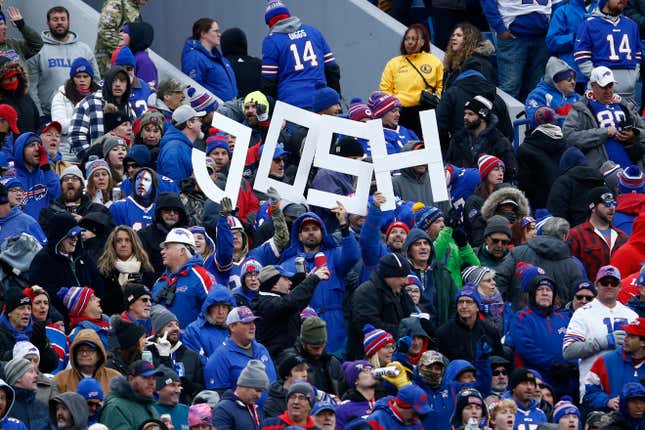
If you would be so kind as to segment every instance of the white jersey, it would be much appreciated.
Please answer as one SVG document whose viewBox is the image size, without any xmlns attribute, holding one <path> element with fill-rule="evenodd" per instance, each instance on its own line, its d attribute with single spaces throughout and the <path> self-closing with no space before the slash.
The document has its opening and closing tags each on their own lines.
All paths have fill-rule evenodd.
<svg viewBox="0 0 645 430">
<path fill-rule="evenodd" d="M 612 308 L 606 306 L 596 299 L 576 310 L 573 315 L 566 331 L 563 342 L 563 348 L 570 344 L 595 339 L 603 339 L 610 333 L 616 330 L 621 330 L 623 325 L 634 321 L 639 317 L 634 311 L 619 302 Z M 601 351 L 583 359 L 579 359 L 580 385 L 580 399 L 584 394 L 584 380 L 592 365 L 595 360 L 606 351 Z"/>
<path fill-rule="evenodd" d="M 536 13 L 546 15 L 547 19 L 550 17 L 552 9 L 552 0 L 542 0 L 530 1 L 530 2 L 522 0 L 496 0 L 498 10 L 504 22 L 505 27 L 508 28 L 515 19 L 519 16 L 528 15 L 532 13 Z"/>
</svg>

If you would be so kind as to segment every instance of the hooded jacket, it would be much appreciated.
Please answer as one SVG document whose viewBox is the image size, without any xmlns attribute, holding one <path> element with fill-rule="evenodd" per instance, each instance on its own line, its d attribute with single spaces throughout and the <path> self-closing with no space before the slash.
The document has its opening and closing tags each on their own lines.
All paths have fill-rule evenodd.
<svg viewBox="0 0 645 430">
<path fill-rule="evenodd" d="M 199 353 L 204 364 L 212 354 L 222 343 L 228 336 L 228 331 L 226 325 L 217 326 L 208 321 L 206 316 L 210 307 L 217 303 L 226 303 L 232 308 L 236 306 L 236 302 L 230 290 L 224 286 L 218 285 L 214 285 L 210 290 L 201 307 L 201 311 L 197 319 L 189 324 L 183 334 L 182 341 L 185 346 Z"/>
<path fill-rule="evenodd" d="M 39 112 L 37 107 L 28 92 L 29 83 L 25 68 L 16 61 L 6 61 L 7 52 L 4 50 L 3 61 L 0 70 L 0 76 L 3 76 L 9 72 L 17 71 L 18 85 L 17 90 L 11 91 L 0 87 L 0 98 L 4 104 L 8 104 L 14 108 L 18 115 L 17 122 L 18 128 L 22 133 L 29 132 L 36 132 L 39 127 Z"/>
<path fill-rule="evenodd" d="M 431 185 L 428 170 L 420 175 L 415 172 L 413 167 L 401 169 L 399 176 L 395 176 L 392 180 L 394 194 L 401 199 L 414 202 L 421 202 L 427 205 L 434 205 L 434 200 L 432 194 Z M 414 146 L 418 145 L 418 142 L 413 142 L 405 145 L 400 152 L 407 152 L 412 151 Z"/>
<path fill-rule="evenodd" d="M 320 283 L 309 303 L 316 311 L 320 317 L 326 321 L 328 338 L 326 350 L 334 353 L 342 348 L 346 340 L 346 322 L 344 317 L 342 304 L 345 294 L 345 285 L 343 280 L 360 257 L 360 250 L 354 235 L 350 234 L 341 238 L 341 244 L 337 245 L 333 237 L 329 235 L 323 222 L 315 213 L 307 212 L 297 218 L 292 224 L 289 247 L 282 254 L 281 266 L 288 271 L 296 273 L 295 258 L 301 256 L 305 258 L 305 268 L 307 273 L 315 267 L 315 253 L 306 253 L 299 239 L 300 226 L 303 220 L 312 218 L 318 222 L 321 229 L 322 239 L 319 251 L 325 253 L 327 260 L 327 265 L 331 273 L 330 279 Z"/>
<path fill-rule="evenodd" d="M 40 210 L 50 204 L 60 195 L 61 191 L 60 184 L 57 175 L 51 170 L 44 171 L 39 166 L 31 167 L 31 171 L 25 166 L 24 155 L 25 146 L 31 142 L 40 141 L 40 139 L 35 133 L 27 132 L 22 134 L 16 139 L 13 150 L 14 163 L 16 171 L 16 177 L 22 183 L 25 195 L 23 211 L 34 219 L 38 219 Z"/>
<path fill-rule="evenodd" d="M 238 28 L 231 28 L 222 33 L 221 40 L 221 48 L 223 56 L 228 59 L 235 75 L 238 89 L 238 97 L 243 98 L 249 93 L 257 90 L 261 90 L 261 73 L 262 61 L 258 58 L 249 56 L 247 50 L 247 39 L 244 31 Z"/>
<path fill-rule="evenodd" d="M 70 347 L 69 360 L 69 368 L 63 370 L 57 374 L 54 379 L 60 392 L 72 391 L 76 391 L 79 381 L 84 378 L 77 366 L 77 362 L 76 357 L 78 353 L 77 350 L 82 343 L 89 342 L 97 347 L 99 356 L 95 372 L 91 376 L 99 382 L 106 396 L 110 391 L 110 380 L 121 375 L 116 370 L 105 367 L 107 359 L 107 354 L 104 346 L 95 331 L 88 329 L 79 331 Z"/>
<path fill-rule="evenodd" d="M 42 402 L 36 398 L 36 390 L 25 389 L 13 386 L 14 394 L 13 405 L 9 414 L 14 418 L 22 422 L 30 430 L 51 430 L 49 421 L 47 404 Z"/>
<path fill-rule="evenodd" d="M 569 169 L 554 181 L 553 185 L 549 194 L 546 206 L 553 216 L 560 217 L 567 219 L 572 227 L 585 222 L 589 215 L 588 203 L 587 200 L 589 191 L 594 188 L 604 185 L 604 179 L 599 170 L 586 165 L 579 165 Z"/>
<path fill-rule="evenodd" d="M 35 219 L 24 213 L 20 207 L 14 206 L 6 216 L 0 218 L 0 243 L 4 242 L 4 240 L 10 237 L 18 235 L 23 232 L 26 232 L 36 238 L 41 245 L 45 245 L 47 243 L 47 239 L 42 229 Z"/>
<path fill-rule="evenodd" d="M 545 413 L 540 409 L 539 404 L 535 399 L 530 399 L 529 405 L 526 406 L 514 399 L 517 407 L 517 410 L 515 416 L 515 426 L 521 426 L 525 425 L 526 427 L 535 425 L 536 426 L 542 423 L 548 422 L 548 419 Z"/>
<path fill-rule="evenodd" d="M 159 144 L 160 150 L 157 162 L 157 170 L 158 174 L 166 176 L 170 178 L 178 184 L 184 179 L 189 177 L 193 171 L 191 155 L 192 153 L 193 144 L 185 134 L 170 123 Z"/>
<path fill-rule="evenodd" d="M 65 392 L 50 399 L 49 404 L 49 418 L 51 423 L 56 423 L 56 404 L 63 404 L 70 412 L 73 422 L 73 426 L 72 430 L 86 430 L 88 426 L 89 413 L 86 401 L 83 397 L 75 392 Z"/>
<path fill-rule="evenodd" d="M 29 92 L 37 106 L 41 115 L 50 114 L 52 98 L 59 86 L 64 84 L 69 79 L 70 67 L 75 59 L 81 57 L 90 61 L 95 74 L 94 79 L 98 82 L 98 65 L 95 60 L 93 50 L 86 44 L 80 40 L 75 32 L 69 31 L 65 40 L 59 40 L 53 37 L 49 29 L 40 33 L 44 44 L 41 50 L 27 61 L 30 85 Z"/>
<path fill-rule="evenodd" d="M 632 235 L 632 230 L 635 219 L 640 213 L 645 212 L 645 194 L 641 193 L 628 193 L 618 195 L 616 199 L 618 203 L 612 224 L 623 231 L 628 235 Z"/>
<path fill-rule="evenodd" d="M 15 394 L 13 388 L 4 382 L 5 381 L 0 380 L 0 390 L 5 391 L 6 400 L 6 404 L 4 412 L 0 418 L 0 429 L 5 430 L 28 430 L 28 429 L 23 422 L 16 418 L 10 417 L 15 399 Z"/>
<path fill-rule="evenodd" d="M 129 47 L 133 53 L 135 58 L 135 75 L 152 88 L 156 88 L 158 84 L 158 72 L 154 63 L 150 58 L 147 52 L 153 41 L 154 37 L 154 29 L 148 22 L 130 22 L 128 25 L 130 40 Z"/>
<path fill-rule="evenodd" d="M 217 46 L 210 51 L 205 48 L 199 40 L 189 39 L 185 42 L 181 55 L 182 63 L 182 71 L 224 102 L 237 98 L 238 92 L 235 74 L 228 59 L 222 56 Z"/>
<path fill-rule="evenodd" d="M 576 102 L 580 99 L 580 95 L 575 92 L 567 96 L 558 89 L 554 80 L 554 75 L 565 70 L 575 71 L 563 60 L 556 57 L 550 57 L 547 61 L 543 80 L 537 86 L 527 97 L 526 102 L 526 116 L 531 122 L 532 127 L 539 125 L 535 122 L 534 115 L 538 108 L 544 106 L 549 107 L 555 111 L 558 115 L 566 116 L 572 104 Z M 560 127 L 565 120 L 561 119 L 557 123 Z"/>
<path fill-rule="evenodd" d="M 520 262 L 525 262 L 542 268 L 553 280 L 556 287 L 556 292 L 563 304 L 572 299 L 576 281 L 584 278 L 582 271 L 577 261 L 573 258 L 568 244 L 559 238 L 553 236 L 541 235 L 530 239 L 527 243 L 514 247 L 496 269 L 496 275 L 497 287 L 505 299 L 512 302 L 514 311 L 525 307 L 524 296 L 520 282 L 515 273 L 516 265 Z"/>
<path fill-rule="evenodd" d="M 645 214 L 637 216 L 634 222 L 634 229 L 626 243 L 616 250 L 611 257 L 610 264 L 616 266 L 624 276 L 637 272 L 641 269 L 641 265 L 645 260 Z"/>
<path fill-rule="evenodd" d="M 149 419 L 159 419 L 159 414 L 154 406 L 155 402 L 154 398 L 147 398 L 135 392 L 125 376 L 117 376 L 110 383 L 110 393 L 106 398 L 104 407 L 101 415 L 100 422 L 111 429 L 136 429 L 145 421 Z"/>
<path fill-rule="evenodd" d="M 585 4 L 585 0 L 571 0 L 553 11 L 546 38 L 546 44 L 551 55 L 557 56 L 563 60 L 572 68 L 576 71 L 576 79 L 577 83 L 586 84 L 587 78 L 579 68 L 573 57 L 573 52 L 576 32 L 586 15 Z"/>
<path fill-rule="evenodd" d="M 436 387 L 432 387 L 425 382 L 419 374 L 419 370 L 417 366 L 412 376 L 412 382 L 417 385 L 425 391 L 428 397 L 428 403 L 431 408 L 431 412 L 422 420 L 424 429 L 432 430 L 433 429 L 448 429 L 450 425 L 450 420 L 455 407 L 455 392 L 450 387 L 450 385 L 446 378 L 445 369 L 440 384 Z"/>
<path fill-rule="evenodd" d="M 260 426 L 263 421 L 263 414 L 262 409 L 257 405 L 246 405 L 232 390 L 228 390 L 223 395 L 221 400 L 213 410 L 212 415 L 213 426 L 218 429 L 223 430 L 245 429 L 246 430 L 259 430 Z M 255 417 L 252 416 L 249 409 L 254 409 Z"/>
</svg>

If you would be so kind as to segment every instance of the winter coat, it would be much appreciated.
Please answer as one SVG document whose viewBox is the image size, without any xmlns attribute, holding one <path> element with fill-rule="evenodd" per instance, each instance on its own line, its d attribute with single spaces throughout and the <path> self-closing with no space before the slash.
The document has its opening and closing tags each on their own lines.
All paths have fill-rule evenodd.
<svg viewBox="0 0 645 430">
<path fill-rule="evenodd" d="M 261 84 L 261 71 L 262 63 L 261 59 L 248 55 L 247 46 L 247 39 L 245 33 L 240 29 L 236 28 L 232 28 L 227 30 L 222 34 L 221 49 L 223 56 L 228 60 L 235 75 L 238 91 L 237 97 L 243 98 L 251 92 L 262 89 Z"/>
<path fill-rule="evenodd" d="M 611 257 L 610 263 L 618 268 L 622 275 L 625 276 L 637 272 L 641 269 L 641 265 L 645 260 L 645 215 L 639 215 L 634 222 L 634 229 L 627 242 L 615 251 Z"/>
<path fill-rule="evenodd" d="M 641 301 L 639 295 L 637 295 L 633 297 L 625 304 L 632 310 L 637 313 L 640 318 L 645 318 L 645 301 Z M 634 274 L 638 276 L 638 273 Z"/>
<path fill-rule="evenodd" d="M 23 211 L 34 219 L 38 219 L 41 209 L 53 202 L 61 193 L 59 178 L 52 170 L 43 170 L 38 166 L 28 168 L 25 164 L 24 157 L 24 153 L 25 147 L 29 141 L 33 141 L 37 136 L 35 133 L 27 132 L 20 135 L 16 140 L 13 148 L 14 164 L 16 172 L 15 176 L 22 183 L 25 194 Z"/>
<path fill-rule="evenodd" d="M 0 389 L 4 391 L 6 396 L 6 406 L 0 419 L 0 429 L 5 430 L 28 430 L 24 423 L 18 419 L 9 416 L 14 404 L 15 400 L 15 393 L 13 389 L 7 384 L 3 381 L 0 381 Z"/>
<path fill-rule="evenodd" d="M 61 85 L 53 94 L 50 109 L 50 113 L 52 120 L 60 123 L 62 130 L 61 134 L 64 138 L 65 142 L 61 144 L 61 150 L 63 146 L 67 148 L 68 153 L 70 149 L 70 145 L 67 139 L 69 128 L 74 111 L 75 105 L 65 94 L 65 86 Z"/>
<path fill-rule="evenodd" d="M 38 222 L 43 228 L 46 234 L 49 234 L 48 228 L 50 219 L 55 213 L 68 212 L 68 210 L 62 196 L 59 196 L 48 206 L 40 210 Z M 80 203 L 75 209 L 74 213 L 83 217 L 91 211 L 104 211 L 105 206 L 92 202 L 91 199 L 85 194 L 83 194 L 80 199 Z"/>
<path fill-rule="evenodd" d="M 27 60 L 37 54 L 43 47 L 43 41 L 39 33 L 37 32 L 22 20 L 17 22 L 21 25 L 17 26 L 18 31 L 21 33 L 22 39 L 6 38 L 0 45 L 0 52 L 3 52 L 3 56 L 7 57 L 12 61 L 16 61 L 20 63 L 21 67 L 26 70 L 27 68 Z"/>
<path fill-rule="evenodd" d="M 159 415 L 154 406 L 155 402 L 154 398 L 146 398 L 135 392 L 125 376 L 117 376 L 110 383 L 111 392 L 106 398 L 103 410 L 101 414 L 100 422 L 111 429 L 137 429 L 145 421 L 149 419 L 159 419 Z"/>
<path fill-rule="evenodd" d="M 421 430 L 423 427 L 419 419 L 410 424 L 404 424 L 402 420 L 393 412 L 391 405 L 395 400 L 393 396 L 389 396 L 381 399 L 376 402 L 373 412 L 366 418 L 372 429 L 379 430 L 400 430 L 408 429 Z"/>
<path fill-rule="evenodd" d="M 506 301 L 512 301 L 514 310 L 522 309 L 525 305 L 524 300 L 524 294 L 518 278 L 515 273 L 516 265 L 520 262 L 525 262 L 542 268 L 555 282 L 558 296 L 563 304 L 572 299 L 577 281 L 584 278 L 579 265 L 572 256 L 571 251 L 567 243 L 557 237 L 541 235 L 530 239 L 527 243 L 514 247 L 496 269 L 496 275 L 497 287 Z"/>
<path fill-rule="evenodd" d="M 178 346 L 174 345 L 175 351 L 168 356 L 164 357 L 160 356 L 158 350 L 154 344 L 148 346 L 146 349 L 152 352 L 153 360 L 155 367 L 162 365 L 174 370 L 181 378 L 182 390 L 179 400 L 181 403 L 190 404 L 194 396 L 204 389 L 203 370 L 203 364 L 199 356 L 198 352 L 191 350 L 182 344 Z"/>
<path fill-rule="evenodd" d="M 263 414 L 261 408 L 256 405 L 247 405 L 229 389 L 223 395 L 221 400 L 213 410 L 212 415 L 212 422 L 214 427 L 219 430 L 234 430 L 238 429 L 259 430 L 263 420 Z M 249 408 L 254 408 L 255 418 L 250 413 Z"/>
<path fill-rule="evenodd" d="M 573 57 L 574 44 L 576 31 L 582 22 L 586 14 L 585 5 L 584 0 L 570 0 L 570 1 L 554 10 L 551 19 L 545 41 L 550 54 L 557 56 L 566 62 L 570 67 L 576 71 L 576 82 L 584 84 L 588 78 L 582 73 Z M 627 6 L 624 11 L 627 15 Z"/>
<path fill-rule="evenodd" d="M 490 57 L 494 55 L 496 50 L 494 44 L 489 40 L 485 38 L 479 42 L 471 56 L 467 58 L 455 69 L 444 69 L 444 95 L 449 88 L 454 84 L 456 78 L 464 72 L 463 68 L 464 64 L 468 63 L 466 70 L 474 70 L 479 72 L 489 82 L 495 83 L 497 79 L 497 74 L 496 70 L 491 63 Z"/>
<path fill-rule="evenodd" d="M 212 354 L 223 342 L 228 336 L 228 331 L 226 326 L 216 326 L 207 320 L 206 316 L 210 307 L 217 303 L 227 303 L 232 307 L 236 307 L 236 302 L 231 291 L 227 288 L 220 285 L 214 285 L 209 292 L 201 307 L 201 311 L 197 319 L 188 325 L 182 336 L 182 342 L 189 348 L 199 353 L 204 364 Z"/>
<path fill-rule="evenodd" d="M 539 127 L 526 136 L 524 141 L 517 151 L 518 171 L 517 179 L 519 188 L 523 190 L 533 209 L 546 208 L 549 192 L 560 173 L 559 168 L 559 161 L 563 153 L 568 147 L 565 140 L 551 137 L 541 131 L 543 127 Z"/>
<path fill-rule="evenodd" d="M 559 115 L 566 116 L 572 104 L 576 102 L 580 99 L 580 95 L 574 92 L 567 96 L 558 89 L 554 80 L 554 75 L 565 70 L 575 71 L 565 61 L 556 57 L 550 57 L 547 61 L 543 80 L 537 86 L 527 97 L 525 106 L 526 110 L 526 116 L 531 122 L 532 129 L 538 125 L 534 117 L 535 113 L 539 107 L 545 106 L 551 108 Z M 563 120 L 558 120 L 557 125 L 562 126 Z"/>
<path fill-rule="evenodd" d="M 328 233 L 322 220 L 314 213 L 306 212 L 295 220 L 292 224 L 289 247 L 283 251 L 281 258 L 281 264 L 284 269 L 291 272 L 295 272 L 295 258 L 301 256 L 305 258 L 305 268 L 307 273 L 315 267 L 315 253 L 306 253 L 299 239 L 300 226 L 303 219 L 313 217 L 322 225 L 322 240 L 319 251 L 325 253 L 327 260 L 327 266 L 331 273 L 331 278 L 320 283 L 309 303 L 316 311 L 320 317 L 326 321 L 328 338 L 326 351 L 335 352 L 343 348 L 346 340 L 346 322 L 344 317 L 342 305 L 345 294 L 345 286 L 343 280 L 347 274 L 353 267 L 360 257 L 359 245 L 352 234 L 342 238 L 340 246 L 334 240 Z"/>
<path fill-rule="evenodd" d="M 295 423 L 289 416 L 287 410 L 284 413 L 277 417 L 267 419 L 262 426 L 262 430 L 281 430 L 289 428 L 303 428 L 306 430 L 319 430 L 319 427 L 316 426 L 311 416 L 307 416 L 306 424 L 304 424 L 304 427 L 296 427 Z"/>
<path fill-rule="evenodd" d="M 326 393 L 341 396 L 345 391 L 345 381 L 342 367 L 339 359 L 324 350 L 319 359 L 314 359 L 306 353 L 302 347 L 301 341 L 297 339 L 292 348 L 286 349 L 280 356 L 276 362 L 281 362 L 285 356 L 298 355 L 304 358 L 308 366 L 308 372 L 307 381 L 313 386 Z"/>
<path fill-rule="evenodd" d="M 89 412 L 84 398 L 76 395 L 72 392 L 65 392 L 54 397 L 50 400 L 49 417 L 51 423 L 56 423 L 56 408 L 50 405 L 62 403 L 70 412 L 73 423 L 73 430 L 86 430 L 88 426 Z"/>
<path fill-rule="evenodd" d="M 338 195 L 349 196 L 355 192 L 354 177 L 350 174 L 343 173 L 321 168 L 319 168 L 311 183 L 311 188 L 322 191 Z M 339 227 L 339 223 L 335 215 L 329 209 L 316 206 L 314 206 L 311 211 L 315 213 L 323 220 L 328 231 L 334 231 Z"/>
<path fill-rule="evenodd" d="M 505 172 L 504 177 L 507 182 L 512 181 L 517 174 L 517 163 L 511 142 L 496 128 L 498 120 L 496 115 L 492 114 L 486 122 L 486 127 L 475 139 L 470 131 L 463 128 L 456 132 L 452 138 L 444 161 L 461 167 L 468 168 L 478 167 L 478 158 L 483 153 L 495 156 L 501 159 L 505 165 Z"/>
<path fill-rule="evenodd" d="M 554 181 L 547 202 L 546 206 L 553 216 L 565 218 L 570 224 L 573 227 L 585 222 L 589 215 L 588 202 L 588 194 L 591 189 L 604 185 L 604 178 L 597 168 L 593 168 L 586 165 L 579 165 L 569 169 Z"/>
<path fill-rule="evenodd" d="M 17 72 L 18 85 L 15 90 L 11 90 L 0 88 L 0 99 L 3 104 L 8 104 L 14 108 L 18 114 L 17 119 L 17 125 L 20 132 L 37 132 L 39 128 L 39 112 L 38 108 L 28 92 L 29 83 L 26 68 L 22 66 L 16 61 L 4 62 L 0 68 L 0 76 L 3 76 L 10 72 Z M 7 52 L 5 51 L 3 57 L 6 57 Z"/>
<path fill-rule="evenodd" d="M 438 328 L 437 333 L 439 344 L 438 350 L 450 360 L 462 359 L 474 364 L 478 361 L 481 348 L 481 343 L 486 342 L 493 351 L 492 355 L 504 355 L 499 336 L 494 328 L 487 322 L 477 319 L 473 327 L 471 328 L 464 324 L 458 316 L 448 321 Z"/>
<path fill-rule="evenodd" d="M 238 93 L 235 74 L 228 59 L 222 56 L 218 48 L 214 47 L 210 52 L 198 40 L 188 39 L 185 43 L 181 54 L 182 60 L 182 71 L 201 85 L 210 92 L 224 101 L 228 101 L 237 97 Z"/>
<path fill-rule="evenodd" d="M 97 346 L 99 358 L 97 364 L 96 370 L 92 376 L 100 383 L 103 390 L 106 396 L 110 391 L 110 380 L 115 377 L 120 376 L 120 373 L 113 369 L 107 368 L 105 366 L 107 359 L 107 354 L 104 346 L 94 330 L 87 329 L 79 332 L 76 336 L 70 347 L 69 360 L 69 368 L 63 370 L 57 374 L 54 379 L 60 392 L 76 391 L 78 384 L 84 377 L 77 368 L 76 355 L 77 357 L 77 349 L 83 342 L 90 342 Z"/>
<path fill-rule="evenodd" d="M 284 381 L 282 380 L 275 380 L 270 386 L 268 392 L 268 396 L 263 406 L 263 413 L 266 418 L 277 417 L 286 411 L 286 399 L 288 391 L 283 387 Z"/>
<path fill-rule="evenodd" d="M 36 398 L 36 391 L 13 386 L 15 397 L 12 409 L 8 412 L 10 416 L 21 421 L 30 430 L 51 430 L 48 411 L 49 409 L 47 404 L 42 402 Z"/>
<path fill-rule="evenodd" d="M 431 406 L 431 412 L 422 420 L 424 430 L 438 430 L 450 428 L 450 420 L 454 410 L 456 401 L 454 390 L 451 389 L 445 377 L 437 388 L 433 388 L 422 380 L 416 368 L 411 378 L 413 383 L 423 389 L 428 397 L 427 403 Z"/>
<path fill-rule="evenodd" d="M 31 343 L 39 349 L 40 357 L 39 370 L 44 373 L 53 371 L 58 366 L 58 357 L 53 349 L 46 336 L 46 330 L 43 322 L 35 321 L 30 321 L 26 328 L 21 332 L 15 329 L 8 321 L 6 314 L 0 315 L 0 361 L 10 361 L 13 357 L 13 348 L 19 335 L 24 335 L 28 337 Z"/>
<path fill-rule="evenodd" d="M 645 212 L 645 194 L 640 193 L 619 194 L 616 199 L 618 203 L 612 223 L 615 227 L 624 231 L 627 235 L 631 235 L 633 226 L 635 219 L 640 213 Z"/>
<path fill-rule="evenodd" d="M 184 329 L 199 316 L 199 311 L 210 289 L 215 282 L 213 277 L 202 265 L 202 259 L 200 255 L 196 254 L 183 264 L 176 272 L 172 273 L 167 268 L 151 290 L 154 302 L 161 304 L 177 316 L 180 327 Z"/>
<path fill-rule="evenodd" d="M 517 408 L 515 415 L 515 422 L 516 428 L 529 428 L 529 426 L 536 426 L 540 424 L 548 422 L 546 415 L 539 407 L 539 403 L 535 399 L 531 399 L 527 407 L 516 400 L 515 401 Z"/>
<path fill-rule="evenodd" d="M 353 388 L 350 388 L 343 397 L 341 403 L 337 404 L 335 409 L 336 421 L 336 430 L 344 430 L 346 422 L 353 416 L 364 416 L 369 415 L 372 411 L 372 406 L 368 400 L 359 392 Z"/>
<path fill-rule="evenodd" d="M 574 256 L 578 258 L 582 263 L 587 274 L 592 277 L 596 274 L 600 267 L 609 264 L 612 254 L 627 242 L 627 237 L 625 233 L 612 227 L 610 244 L 608 244 L 603 235 L 593 227 L 593 225 L 588 221 L 570 230 L 568 238 L 568 242 Z"/>
<path fill-rule="evenodd" d="M 128 27 L 130 39 L 129 47 L 134 55 L 135 59 L 135 73 L 137 77 L 147 84 L 147 87 L 156 88 L 158 84 L 158 72 L 154 63 L 148 55 L 147 50 L 152 44 L 154 37 L 154 32 L 152 26 L 146 22 L 129 22 Z"/>
<path fill-rule="evenodd" d="M 299 335 L 301 322 L 300 313 L 309 303 L 321 280 L 318 276 L 312 274 L 285 294 L 270 291 L 268 292 L 260 291 L 258 296 L 253 300 L 252 307 L 256 316 L 261 317 L 256 323 L 256 339 L 266 347 L 272 357 L 277 357 L 280 352 L 291 346 Z"/>
<path fill-rule="evenodd" d="M 444 227 L 436 238 L 433 243 L 433 253 L 436 254 L 436 259 L 441 262 L 450 273 L 454 282 L 459 290 L 462 286 L 462 280 L 461 271 L 462 267 L 475 266 L 479 266 L 480 262 L 470 244 L 467 244 L 460 249 L 452 237 L 453 227 Z"/>
<path fill-rule="evenodd" d="M 395 196 L 403 200 L 415 202 L 421 202 L 427 205 L 434 205 L 429 175 L 427 171 L 420 175 L 414 172 L 413 167 L 400 169 L 400 175 L 392 177 L 392 183 Z M 408 152 L 413 150 L 413 146 L 418 143 L 409 143 L 402 148 L 400 152 Z"/>
<path fill-rule="evenodd" d="M 191 157 L 193 144 L 183 132 L 169 124 L 159 144 L 160 150 L 157 162 L 157 170 L 158 174 L 167 176 L 179 184 L 184 179 L 189 177 L 193 171 Z"/>
<path fill-rule="evenodd" d="M 25 232 L 36 238 L 41 245 L 45 245 L 47 241 L 45 234 L 40 226 L 35 219 L 23 212 L 19 206 L 14 206 L 6 216 L 0 218 L 0 243 L 4 242 L 7 238 L 18 235 L 23 232 Z"/>
<path fill-rule="evenodd" d="M 563 125 L 563 131 L 565 138 L 569 144 L 578 147 L 586 157 L 588 166 L 594 169 L 599 169 L 602 164 L 609 159 L 605 145 L 608 139 L 607 128 L 599 126 L 598 122 L 591 109 L 588 98 L 584 98 L 574 103 Z M 632 141 L 623 145 L 628 152 L 631 146 L 639 148 L 638 152 L 642 154 L 639 158 L 631 161 L 643 170 L 645 166 L 645 123 L 637 112 L 622 102 L 619 103 L 625 116 L 625 123 L 633 124 L 636 134 Z"/>
<path fill-rule="evenodd" d="M 71 65 L 75 59 L 81 57 L 90 61 L 95 74 L 94 80 L 98 81 L 99 71 L 92 49 L 86 44 L 80 40 L 75 32 L 69 31 L 65 40 L 59 40 L 53 37 L 50 30 L 41 32 L 41 37 L 44 44 L 41 50 L 27 61 L 30 86 L 29 91 L 41 115 L 50 113 L 52 99 L 58 87 L 64 84 L 69 77 Z"/>
<path fill-rule="evenodd" d="M 481 238 L 481 242 L 478 244 L 471 242 L 475 247 L 484 242 L 484 233 L 487 221 L 493 216 L 496 215 L 497 209 L 501 202 L 505 200 L 510 199 L 517 203 L 518 207 L 514 209 L 515 219 L 519 220 L 523 217 L 530 215 L 530 208 L 528 200 L 522 191 L 513 187 L 507 186 L 496 190 L 488 196 L 481 207 L 480 213 L 474 216 L 475 220 L 471 219 L 470 222 L 472 224 L 471 231 L 472 238 Z M 472 227 L 476 227 L 480 230 L 476 230 Z M 481 218 L 478 222 L 477 218 Z"/>
<path fill-rule="evenodd" d="M 381 76 L 380 85 L 380 91 L 397 97 L 403 107 L 414 107 L 419 106 L 420 102 L 421 91 L 425 89 L 438 95 L 441 95 L 443 87 L 443 65 L 438 57 L 428 52 L 422 51 L 416 53 L 396 56 L 387 62 Z M 433 89 L 427 87 L 426 83 L 435 88 Z M 423 78 L 419 75 L 423 73 Z M 410 63 L 414 64 L 413 68 Z"/>
</svg>

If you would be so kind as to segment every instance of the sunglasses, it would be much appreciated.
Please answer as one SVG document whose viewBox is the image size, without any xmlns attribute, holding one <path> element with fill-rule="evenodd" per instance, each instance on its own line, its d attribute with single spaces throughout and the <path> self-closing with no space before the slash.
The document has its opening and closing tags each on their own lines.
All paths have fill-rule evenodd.
<svg viewBox="0 0 645 430">
<path fill-rule="evenodd" d="M 591 301 L 595 298 L 594 297 L 593 295 L 589 295 L 579 294 L 574 297 L 579 301 Z"/>
<path fill-rule="evenodd" d="M 506 376 L 508 375 L 508 371 L 506 370 L 495 370 L 492 372 L 492 376 L 498 376 L 502 375 Z"/>
<path fill-rule="evenodd" d="M 538 385 L 537 383 L 538 388 L 543 389 L 548 387 L 543 383 L 539 383 Z"/>
<path fill-rule="evenodd" d="M 493 244 L 497 244 L 508 245 L 510 242 L 510 240 L 495 238 L 490 238 L 490 239 Z"/>
<path fill-rule="evenodd" d="M 611 286 L 612 287 L 618 287 L 620 284 L 621 283 L 613 278 L 604 278 L 599 281 L 599 284 L 605 287 Z"/>
</svg>

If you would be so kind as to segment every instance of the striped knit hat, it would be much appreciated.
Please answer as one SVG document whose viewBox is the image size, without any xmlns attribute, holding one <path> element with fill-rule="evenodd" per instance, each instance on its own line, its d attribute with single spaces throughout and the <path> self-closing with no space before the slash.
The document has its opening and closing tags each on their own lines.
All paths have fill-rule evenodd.
<svg viewBox="0 0 645 430">
<path fill-rule="evenodd" d="M 370 324 L 366 324 L 363 328 L 364 338 L 364 352 L 368 358 L 373 356 L 379 350 L 386 345 L 395 343 L 394 337 L 389 333 L 381 329 L 376 328 Z"/>
<path fill-rule="evenodd" d="M 69 317 L 78 317 L 82 315 L 87 307 L 91 298 L 94 294 L 94 290 L 88 287 L 74 287 L 68 288 L 64 287 L 57 292 L 57 296 L 61 299 L 68 310 Z"/>
<path fill-rule="evenodd" d="M 360 121 L 366 118 L 370 119 L 372 116 L 372 112 L 366 103 L 365 103 L 359 98 L 353 98 L 350 102 L 348 112 L 350 119 L 356 121 Z"/>
<path fill-rule="evenodd" d="M 439 208 L 432 206 L 423 206 L 415 212 L 415 227 L 425 230 L 428 228 L 436 221 L 440 218 L 445 217 L 443 213 Z"/>
<path fill-rule="evenodd" d="M 487 273 L 493 272 L 493 270 L 487 267 L 483 266 L 470 266 L 462 271 L 462 278 L 464 283 L 471 283 L 478 286 L 481 281 Z"/>
<path fill-rule="evenodd" d="M 645 176 L 638 166 L 634 165 L 630 165 L 620 172 L 618 174 L 618 188 L 620 192 L 624 194 L 629 193 L 639 193 L 644 191 L 645 185 Z"/>
<path fill-rule="evenodd" d="M 553 414 L 552 423 L 558 423 L 561 418 L 567 415 L 576 415 L 580 420 L 581 416 L 579 409 L 571 402 L 571 397 L 567 396 L 563 396 L 562 400 L 556 403 L 553 410 Z"/>
<path fill-rule="evenodd" d="M 395 108 L 400 108 L 401 104 L 398 98 L 394 96 L 382 92 L 376 91 L 369 96 L 367 105 L 371 110 L 373 119 L 377 119 L 383 117 L 386 113 Z"/>
<path fill-rule="evenodd" d="M 505 169 L 505 165 L 503 161 L 497 157 L 491 155 L 485 154 L 481 154 L 478 159 L 478 166 L 480 174 L 481 181 L 485 180 L 489 173 L 496 167 L 500 166 Z"/>
<path fill-rule="evenodd" d="M 277 22 L 290 16 L 290 12 L 281 0 L 266 0 L 265 18 L 265 22 L 270 28 Z"/>
</svg>

